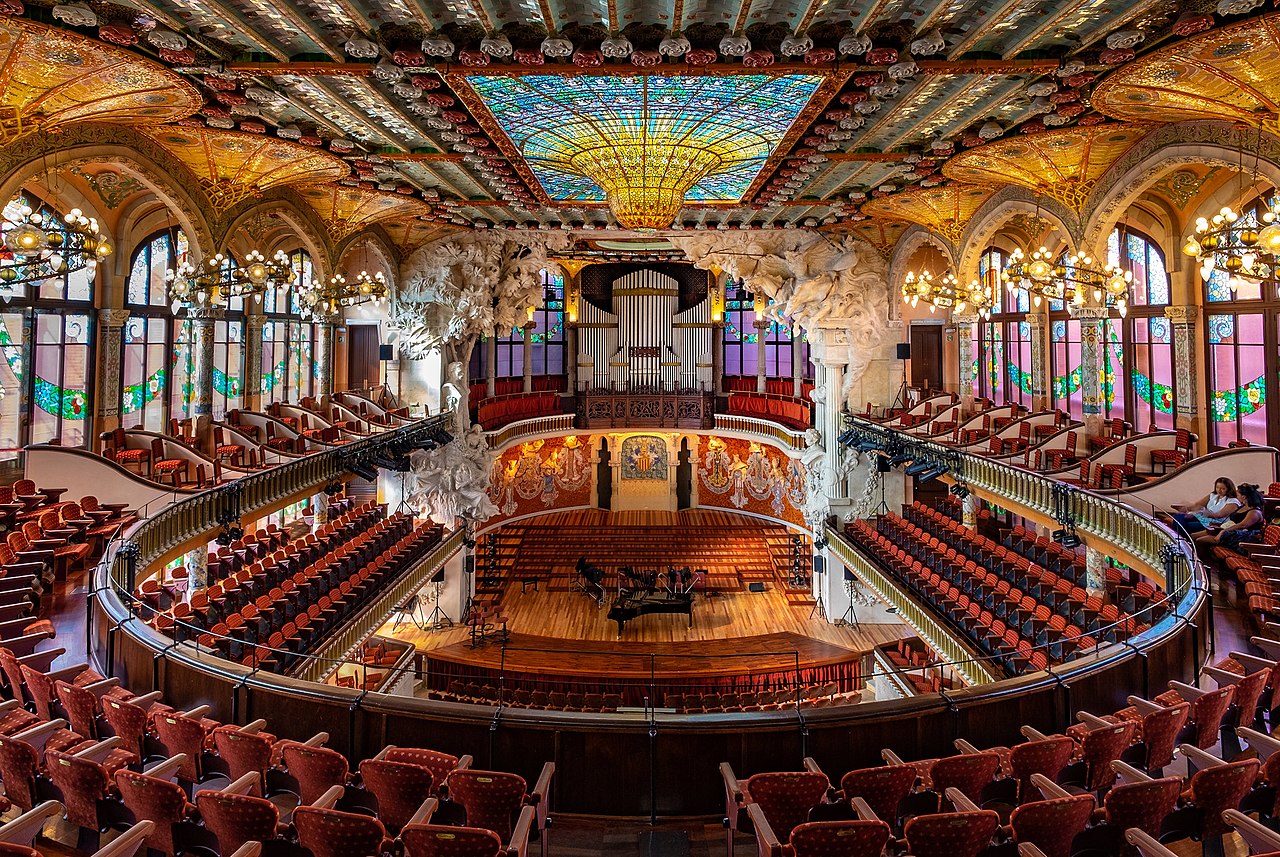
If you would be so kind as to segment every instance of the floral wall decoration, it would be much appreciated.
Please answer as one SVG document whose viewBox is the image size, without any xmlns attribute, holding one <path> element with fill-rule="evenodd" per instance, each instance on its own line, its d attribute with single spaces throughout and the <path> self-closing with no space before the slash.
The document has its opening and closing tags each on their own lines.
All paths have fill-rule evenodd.
<svg viewBox="0 0 1280 857">
<path fill-rule="evenodd" d="M 802 462 L 791 459 L 775 448 L 743 439 L 702 436 L 699 440 L 697 464 L 699 506 L 714 506 L 767 516 L 803 526 L 806 495 L 806 476 Z"/>
<path fill-rule="evenodd" d="M 489 497 L 499 510 L 487 523 L 486 527 L 508 519 L 557 508 L 568 508 L 592 504 L 592 436 L 567 436 L 527 442 L 508 448 L 493 462 L 489 485 Z"/>
</svg>

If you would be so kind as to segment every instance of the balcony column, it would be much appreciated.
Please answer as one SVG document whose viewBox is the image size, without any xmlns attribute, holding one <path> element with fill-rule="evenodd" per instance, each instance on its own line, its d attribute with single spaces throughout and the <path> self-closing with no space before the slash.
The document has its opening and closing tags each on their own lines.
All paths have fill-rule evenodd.
<svg viewBox="0 0 1280 857">
<path fill-rule="evenodd" d="M 955 324 L 958 350 L 958 383 L 962 414 L 968 415 L 974 412 L 974 377 L 973 330 L 979 319 L 977 314 L 955 315 L 953 319 Z"/>
<path fill-rule="evenodd" d="M 1109 316 L 1109 310 L 1104 307 L 1070 307 L 1071 316 L 1080 321 L 1081 337 L 1081 395 L 1086 434 L 1099 435 L 1102 422 L 1102 389 L 1100 375 L 1102 362 L 1103 334 L 1104 322 Z"/>
<path fill-rule="evenodd" d="M 215 582 L 209 579 L 208 568 L 208 548 L 202 545 L 188 552 L 184 558 L 184 565 L 188 573 L 188 586 L 193 589 L 205 589 Z"/>
<path fill-rule="evenodd" d="M 1030 369 L 1032 386 L 1031 395 L 1031 407 L 1032 411 L 1047 409 L 1051 406 L 1047 388 L 1047 380 L 1049 372 L 1046 359 L 1046 317 L 1043 311 L 1034 311 L 1026 314 L 1025 320 L 1027 324 L 1031 348 L 1031 364 Z"/>
<path fill-rule="evenodd" d="M 124 309 L 104 308 L 99 311 L 99 324 L 102 331 L 99 377 L 98 415 L 102 423 L 100 427 L 103 431 L 112 430 L 121 423 L 121 383 L 122 331 L 130 316 L 130 312 Z"/>
<path fill-rule="evenodd" d="M 803 382 L 803 368 L 801 342 L 795 337 L 800 331 L 793 321 L 792 328 L 793 339 L 791 348 L 792 362 L 791 368 L 793 385 L 793 391 L 792 395 L 796 398 L 800 398 L 802 394 Z"/>
<path fill-rule="evenodd" d="M 187 312 L 191 322 L 193 388 L 191 410 L 192 428 L 191 433 L 201 440 L 204 446 L 205 435 L 211 433 L 214 355 L 214 336 L 216 320 L 224 316 L 224 311 L 217 307 L 202 307 L 190 306 Z M 260 334 L 257 339 L 260 353 L 261 341 Z"/>
<path fill-rule="evenodd" d="M 523 384 L 522 389 L 524 393 L 532 393 L 532 337 L 535 324 L 532 320 L 523 325 L 523 355 L 522 359 L 523 367 Z"/>
<path fill-rule="evenodd" d="M 723 382 L 724 370 L 723 366 L 724 354 L 724 324 L 722 320 L 715 323 L 712 332 L 712 352 L 711 357 L 712 379 L 712 388 L 716 395 L 724 395 L 724 386 Z"/>
<path fill-rule="evenodd" d="M 1106 593 L 1105 554 L 1101 551 L 1091 546 L 1086 546 L 1086 572 L 1085 589 L 1091 595 L 1095 595 L 1104 598 Z"/>
<path fill-rule="evenodd" d="M 977 531 L 978 514 L 980 502 L 976 494 L 970 493 L 961 501 L 962 515 L 962 522 L 963 526 L 970 530 Z"/>
<path fill-rule="evenodd" d="M 486 356 L 486 389 L 485 398 L 491 398 L 496 395 L 497 348 L 496 335 L 491 335 L 485 340 Z"/>
<path fill-rule="evenodd" d="M 323 492 L 319 492 L 311 496 L 311 506 L 313 513 L 313 521 L 312 525 L 313 531 L 317 530 L 327 523 L 329 519 L 329 495 Z"/>
<path fill-rule="evenodd" d="M 1174 366 L 1175 426 L 1197 432 L 1198 409 L 1197 390 L 1199 382 L 1196 369 L 1195 325 L 1201 308 L 1194 305 L 1180 306 L 1167 306 L 1163 313 L 1172 325 L 1173 360 Z"/>
<path fill-rule="evenodd" d="M 265 319 L 260 315 L 248 315 L 245 320 L 245 355 L 243 373 L 243 400 L 245 409 L 251 411 L 261 410 L 262 400 L 262 338 Z"/>
<path fill-rule="evenodd" d="M 565 361 L 566 381 L 565 396 L 572 398 L 577 390 L 578 378 L 578 329 L 576 323 L 568 322 L 565 325 Z"/>
<path fill-rule="evenodd" d="M 842 401 L 843 376 L 846 365 L 844 361 L 827 358 L 823 360 L 824 373 L 823 384 L 825 391 L 822 432 L 827 453 L 824 464 L 824 485 L 831 500 L 843 499 L 847 497 L 847 489 L 841 473 L 839 444 L 837 439 L 843 430 Z"/>
<path fill-rule="evenodd" d="M 767 389 L 766 380 L 767 376 L 766 367 L 766 342 L 770 323 L 768 319 L 760 316 L 758 308 L 756 320 L 752 324 L 757 333 L 756 349 L 757 353 L 756 393 L 765 393 Z"/>
<path fill-rule="evenodd" d="M 323 400 L 332 393 L 332 354 L 333 334 L 336 321 L 334 317 L 325 317 L 316 323 L 315 359 L 317 379 L 316 390 L 316 399 Z"/>
</svg>

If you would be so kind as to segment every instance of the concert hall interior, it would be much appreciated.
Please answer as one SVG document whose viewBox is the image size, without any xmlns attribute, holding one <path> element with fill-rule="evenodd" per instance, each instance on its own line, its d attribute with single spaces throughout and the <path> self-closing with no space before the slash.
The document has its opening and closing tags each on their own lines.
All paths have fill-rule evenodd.
<svg viewBox="0 0 1280 857">
<path fill-rule="evenodd" d="M 0 854 L 76 857 L 585 857 L 1276 857 L 1280 844 L 1280 421 L 1270 408 L 1280 389 L 1280 0 L 0 0 Z"/>
</svg>

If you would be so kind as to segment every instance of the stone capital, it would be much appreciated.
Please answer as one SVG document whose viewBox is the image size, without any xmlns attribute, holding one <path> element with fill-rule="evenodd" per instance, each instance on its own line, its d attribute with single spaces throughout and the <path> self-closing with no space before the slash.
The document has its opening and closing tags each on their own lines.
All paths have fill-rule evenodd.
<svg viewBox="0 0 1280 857">
<path fill-rule="evenodd" d="M 127 322 L 131 315 L 130 310 L 119 308 L 103 308 L 99 310 L 99 323 L 106 327 L 110 327 L 121 328 Z"/>
<path fill-rule="evenodd" d="M 952 319 L 953 323 L 957 325 L 970 325 L 977 324 L 980 320 L 980 316 L 976 313 L 966 313 L 962 314 L 953 314 Z"/>
<path fill-rule="evenodd" d="M 225 308 L 218 306 L 203 306 L 191 305 L 186 308 L 187 317 L 193 320 L 216 320 L 225 318 L 226 312 Z"/>
<path fill-rule="evenodd" d="M 1042 327 L 1046 322 L 1046 318 L 1044 314 L 1039 312 L 1030 312 L 1025 315 L 1024 320 L 1027 324 L 1034 328 Z"/>
<path fill-rule="evenodd" d="M 1181 305 L 1179 306 L 1166 306 L 1164 309 L 1164 316 L 1175 324 L 1194 324 L 1200 316 L 1201 308 L 1195 305 Z"/>
<path fill-rule="evenodd" d="M 1089 306 L 1077 307 L 1079 306 L 1069 305 L 1068 310 L 1071 317 L 1084 321 L 1101 321 L 1111 317 L 1111 309 L 1107 307 Z"/>
</svg>

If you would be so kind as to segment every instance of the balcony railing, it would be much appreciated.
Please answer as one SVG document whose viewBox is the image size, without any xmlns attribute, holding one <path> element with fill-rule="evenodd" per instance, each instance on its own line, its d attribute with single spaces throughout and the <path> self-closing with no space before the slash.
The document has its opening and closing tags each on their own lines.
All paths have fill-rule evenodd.
<svg viewBox="0 0 1280 857">
<path fill-rule="evenodd" d="M 114 552 L 111 568 L 111 582 L 129 593 L 133 592 L 136 576 L 169 552 L 223 525 L 315 490 L 343 475 L 348 464 L 367 458 L 393 445 L 407 444 L 413 446 L 424 441 L 442 437 L 450 415 L 442 414 L 336 448 L 323 451 L 245 477 L 172 504 L 151 515 L 133 528 Z"/>
<path fill-rule="evenodd" d="M 877 441 L 882 449 L 894 449 L 917 460 L 930 460 L 946 464 L 955 478 L 1007 510 L 1058 520 L 1072 520 L 1077 531 L 1102 545 L 1113 547 L 1142 563 L 1157 577 L 1164 577 L 1166 592 L 1182 592 L 1192 578 L 1197 558 L 1189 543 L 1148 515 L 1116 499 L 1093 494 L 1044 475 L 919 438 L 857 417 L 846 417 L 847 432 L 841 437 L 852 443 L 856 437 Z"/>
</svg>

